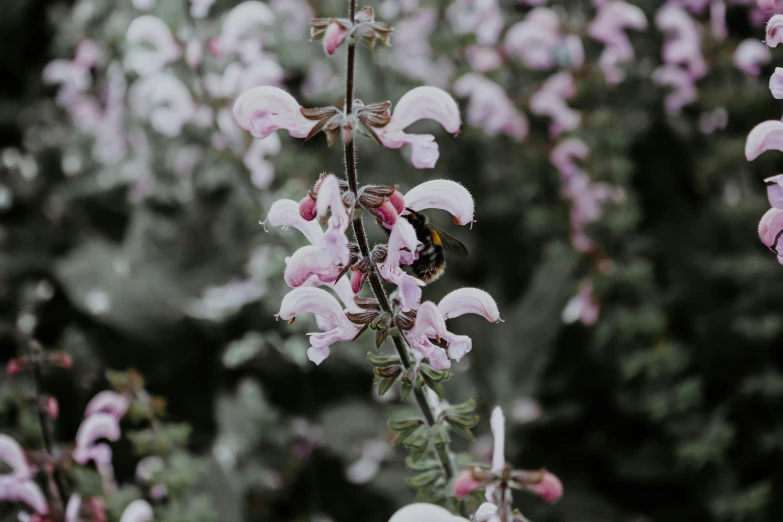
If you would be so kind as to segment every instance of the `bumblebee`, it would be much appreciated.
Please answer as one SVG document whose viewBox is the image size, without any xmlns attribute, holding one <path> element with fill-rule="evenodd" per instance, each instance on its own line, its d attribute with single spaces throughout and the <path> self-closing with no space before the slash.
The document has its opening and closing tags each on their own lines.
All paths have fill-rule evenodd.
<svg viewBox="0 0 783 522">
<path fill-rule="evenodd" d="M 407 209 L 409 213 L 403 217 L 411 223 L 421 244 L 418 249 L 418 258 L 411 266 L 415 277 L 427 283 L 437 280 L 445 271 L 446 261 L 444 251 L 459 257 L 465 257 L 469 254 L 467 248 L 457 239 L 430 223 L 427 217 L 422 213 Z"/>
</svg>

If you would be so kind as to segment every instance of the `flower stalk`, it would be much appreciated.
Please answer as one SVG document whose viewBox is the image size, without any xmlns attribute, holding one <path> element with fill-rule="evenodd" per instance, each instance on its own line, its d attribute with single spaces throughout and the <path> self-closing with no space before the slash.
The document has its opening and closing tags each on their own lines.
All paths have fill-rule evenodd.
<svg viewBox="0 0 783 522">
<path fill-rule="evenodd" d="M 358 174 L 355 153 L 355 143 L 351 134 L 343 131 L 345 173 L 350 191 L 358 198 Z M 344 111 L 347 118 L 352 114 L 354 93 L 355 75 L 355 55 L 356 45 L 355 41 L 348 41 L 345 91 L 345 106 Z M 374 264 L 370 269 L 368 279 L 373 293 L 383 311 L 392 314 L 392 309 Z M 351 221 L 355 239 L 364 258 L 371 258 L 370 250 L 361 213 Z M 436 418 L 421 387 L 415 387 L 413 393 L 417 404 L 428 426 L 435 426 Z M 406 371 L 411 367 L 407 344 L 402 335 L 398 331 L 391 334 L 392 340 L 401 362 Z M 451 480 L 454 475 L 454 468 L 446 445 L 437 444 L 437 453 L 447 480 Z M 351 23 L 355 23 L 356 7 L 356 0 L 349 0 L 349 14 Z"/>
</svg>

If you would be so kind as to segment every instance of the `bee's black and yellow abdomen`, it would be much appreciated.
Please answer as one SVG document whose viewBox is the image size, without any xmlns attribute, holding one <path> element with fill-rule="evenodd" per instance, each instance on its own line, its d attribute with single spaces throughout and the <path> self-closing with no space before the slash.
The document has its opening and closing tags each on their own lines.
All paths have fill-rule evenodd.
<svg viewBox="0 0 783 522">
<path fill-rule="evenodd" d="M 419 253 L 419 257 L 412 265 L 412 269 L 416 277 L 428 283 L 433 281 L 440 277 L 445 270 L 446 264 L 444 252 L 441 247 L 435 247 Z"/>
</svg>

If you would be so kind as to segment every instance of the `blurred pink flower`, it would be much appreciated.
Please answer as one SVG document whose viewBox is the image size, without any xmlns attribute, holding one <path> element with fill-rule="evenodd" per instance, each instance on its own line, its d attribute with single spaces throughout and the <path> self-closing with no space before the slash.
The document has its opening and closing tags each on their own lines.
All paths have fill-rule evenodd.
<svg viewBox="0 0 783 522">
<path fill-rule="evenodd" d="M 414 167 L 419 168 L 433 168 L 439 157 L 439 149 L 434 136 L 430 134 L 408 134 L 404 132 L 407 127 L 416 122 L 423 119 L 435 120 L 443 126 L 447 132 L 455 135 L 459 134 L 461 122 L 458 106 L 452 97 L 444 91 L 435 87 L 424 86 L 415 88 L 407 92 L 398 102 L 394 109 L 388 124 L 383 127 L 373 129 L 382 145 L 388 148 L 398 149 L 407 144 L 411 144 L 411 160 Z"/>
<path fill-rule="evenodd" d="M 737 47 L 734 54 L 734 62 L 735 66 L 747 74 L 753 76 L 759 76 L 761 72 L 761 66 L 768 64 L 772 59 L 772 54 L 768 47 L 758 40 L 751 38 L 742 41 Z"/>
<path fill-rule="evenodd" d="M 595 40 L 606 45 L 599 59 L 599 63 L 608 84 L 613 85 L 621 82 L 625 76 L 624 71 L 619 68 L 619 64 L 632 62 L 635 54 L 632 44 L 626 33 L 630 29 L 641 31 L 647 29 L 647 20 L 643 11 L 636 6 L 620 1 L 602 2 L 595 17 L 588 26 L 588 35 Z"/>
<path fill-rule="evenodd" d="M 469 496 L 476 491 L 484 487 L 484 484 L 477 480 L 475 477 L 472 469 L 466 469 L 457 474 L 458 475 L 454 478 L 453 491 L 454 495 L 459 499 Z"/>
<path fill-rule="evenodd" d="M 578 321 L 587 326 L 594 324 L 598 318 L 600 306 L 594 296 L 592 283 L 585 281 L 580 284 L 578 293 L 570 299 L 563 310 L 561 315 L 563 322 L 569 324 Z"/>
<path fill-rule="evenodd" d="M 777 67 L 774 72 L 770 77 L 769 86 L 771 92 L 774 98 L 779 99 L 783 99 L 783 68 Z"/>
<path fill-rule="evenodd" d="M 491 71 L 499 69 L 503 64 L 503 57 L 496 49 L 490 46 L 472 45 L 466 49 L 466 56 L 468 61 L 473 69 L 481 73 L 487 73 Z"/>
<path fill-rule="evenodd" d="M 105 413 L 110 415 L 119 421 L 125 414 L 130 406 L 130 401 L 124 396 L 111 390 L 104 390 L 95 395 L 88 404 L 85 411 L 85 417 L 98 413 Z"/>
<path fill-rule="evenodd" d="M 428 359 L 433 368 L 440 370 L 451 367 L 450 359 L 459 360 L 472 350 L 472 340 L 467 336 L 453 334 L 447 330 L 444 318 L 434 303 L 428 301 L 421 304 L 417 311 L 416 319 L 412 328 L 403 333 L 410 346 L 416 353 L 417 359 Z M 437 344 L 433 344 L 430 339 L 435 339 L 440 343 L 447 343 L 446 349 Z"/>
<path fill-rule="evenodd" d="M 205 18 L 208 16 L 210 8 L 215 2 L 215 0 L 190 0 L 190 15 L 194 18 Z"/>
<path fill-rule="evenodd" d="M 464 287 L 453 291 L 442 298 L 438 305 L 438 309 L 445 320 L 467 314 L 474 314 L 482 316 L 487 320 L 494 323 L 502 322 L 497 305 L 493 298 L 485 291 L 475 288 Z"/>
<path fill-rule="evenodd" d="M 574 160 L 578 159 L 583 161 L 587 159 L 590 151 L 586 144 L 580 138 L 568 138 L 559 142 L 552 150 L 549 157 L 550 161 L 559 171 L 564 179 L 568 179 L 581 170 L 576 164 Z"/>
<path fill-rule="evenodd" d="M 160 19 L 151 15 L 142 15 L 132 21 L 126 32 L 126 40 L 131 45 L 125 56 L 125 66 L 143 77 L 161 71 L 166 65 L 179 59 L 182 53 L 180 46 L 168 26 Z"/>
<path fill-rule="evenodd" d="M 656 26 L 667 35 L 662 52 L 664 61 L 670 64 L 681 65 L 685 67 L 690 77 L 694 80 L 701 78 L 707 73 L 707 65 L 702 54 L 701 45 L 701 36 L 699 28 L 694 20 L 686 11 L 679 7 L 668 5 L 661 8 L 656 15 Z"/>
<path fill-rule="evenodd" d="M 697 100 L 697 91 L 695 86 L 693 77 L 685 70 L 675 65 L 667 64 L 656 69 L 653 76 L 654 81 L 659 85 L 674 87 L 673 91 L 667 95 L 664 101 L 666 112 L 671 115 L 678 115 L 686 105 L 689 105 Z"/>
<path fill-rule="evenodd" d="M 454 63 L 444 56 L 437 60 L 433 60 L 433 54 L 429 39 L 438 22 L 438 11 L 431 7 L 425 7 L 414 11 L 404 18 L 395 23 L 392 51 L 394 55 L 394 65 L 397 70 L 409 77 L 429 85 L 437 86 L 443 88 L 447 86 L 454 71 Z"/>
<path fill-rule="evenodd" d="M 13 476 L 20 480 L 31 480 L 33 475 L 25 457 L 24 451 L 16 441 L 8 435 L 4 434 L 0 434 L 0 459 L 8 465 L 12 470 L 10 475 L 1 475 L 5 477 Z"/>
<path fill-rule="evenodd" d="M 781 235 L 783 235 L 783 210 L 776 208 L 770 208 L 764 215 L 759 223 L 758 232 L 760 238 L 763 244 L 767 246 L 770 250 L 777 255 L 778 262 L 783 264 L 783 252 L 779 252 L 779 244 Z"/>
<path fill-rule="evenodd" d="M 324 49 L 327 55 L 333 55 L 336 50 L 342 43 L 347 38 L 348 32 L 340 23 L 335 20 L 333 20 L 328 26 L 323 38 L 323 43 Z"/>
<path fill-rule="evenodd" d="M 726 21 L 726 8 L 727 8 L 725 0 L 713 0 L 710 6 L 710 18 L 712 34 L 717 40 L 725 40 L 728 36 L 728 29 Z"/>
<path fill-rule="evenodd" d="M 526 485 L 526 488 L 531 492 L 537 495 L 546 501 L 552 503 L 557 502 L 562 497 L 563 491 L 563 487 L 562 483 L 558 477 L 547 471 L 543 471 L 543 477 L 538 483 Z"/>
<path fill-rule="evenodd" d="M 14 439 L 7 435 L 0 433 L 0 460 L 6 463 L 12 470 L 9 474 L 0 475 L 0 501 L 21 502 L 26 504 L 38 513 L 44 515 L 48 513 L 48 506 L 44 494 L 33 480 L 33 474 L 26 460 L 23 449 Z"/>
<path fill-rule="evenodd" d="M 76 445 L 72 453 L 73 460 L 82 465 L 86 465 L 89 461 L 93 461 L 100 473 L 105 476 L 113 475 L 112 466 L 112 452 L 109 446 L 104 443 L 95 444 L 99 440 L 104 438 L 113 441 L 117 441 L 121 434 L 119 423 L 113 415 L 106 413 L 95 413 L 85 418 L 78 429 L 76 437 Z"/>
<path fill-rule="evenodd" d="M 309 27 L 310 19 L 314 17 L 314 13 L 309 3 L 305 0 L 269 0 L 268 4 L 278 16 L 278 19 L 282 19 L 286 38 L 293 40 L 302 37 L 307 31 Z"/>
<path fill-rule="evenodd" d="M 152 127 L 158 132 L 166 136 L 173 137 L 180 134 L 184 125 L 191 123 L 203 125 L 209 122 L 209 114 L 197 107 L 190 93 L 182 82 L 171 73 L 163 72 L 147 76 L 134 83 L 130 90 L 128 104 L 132 112 L 141 117 L 148 118 Z"/>
<path fill-rule="evenodd" d="M 492 45 L 496 43 L 503 29 L 503 19 L 498 0 L 456 0 L 449 5 L 447 12 L 448 19 L 457 34 L 475 34 L 478 43 L 484 45 Z"/>
<path fill-rule="evenodd" d="M 565 72 L 560 72 L 547 79 L 539 90 L 533 94 L 530 100 L 530 111 L 537 115 L 548 116 L 553 120 L 550 126 L 550 136 L 555 137 L 564 132 L 577 128 L 581 122 L 581 114 L 567 105 L 565 100 L 573 98 L 576 94 L 576 87 L 572 74 Z"/>
<path fill-rule="evenodd" d="M 783 121 L 777 120 L 768 120 L 757 125 L 753 128 L 746 139 L 745 153 L 747 161 L 753 161 L 764 152 L 772 149 L 780 151 L 783 151 Z"/>
<path fill-rule="evenodd" d="M 501 86 L 476 73 L 468 73 L 458 79 L 454 85 L 454 92 L 460 97 L 469 97 L 466 119 L 471 126 L 482 127 L 488 135 L 493 136 L 501 133 L 513 138 L 517 141 L 523 141 L 528 134 L 528 122 L 524 114 L 519 111 L 508 97 Z"/>
<path fill-rule="evenodd" d="M 243 164 L 250 170 L 251 176 L 251 180 L 254 186 L 260 189 L 267 188 L 273 180 L 274 172 L 274 165 L 265 157 L 277 155 L 281 149 L 281 143 L 279 138 L 275 133 L 265 138 L 253 141 L 243 157 Z"/>
<path fill-rule="evenodd" d="M 775 208 L 783 209 L 783 174 L 779 174 L 768 178 L 764 180 L 767 185 L 767 192 L 770 205 Z"/>
<path fill-rule="evenodd" d="M 513 25 L 507 30 L 503 43 L 503 48 L 506 54 L 515 56 L 528 68 L 536 70 L 543 70 L 550 69 L 567 56 L 567 66 L 572 69 L 578 69 L 582 67 L 584 62 L 584 51 L 581 40 L 577 35 L 562 35 L 560 22 L 555 11 L 545 7 L 537 7 L 529 12 L 524 20 Z"/>
<path fill-rule="evenodd" d="M 309 287 L 294 289 L 285 296 L 281 304 L 280 310 L 276 317 L 288 321 L 294 319 L 300 313 L 312 313 L 324 319 L 331 329 L 322 333 L 309 333 L 311 347 L 308 351 L 308 358 L 317 365 L 327 358 L 330 353 L 331 344 L 341 341 L 349 341 L 355 338 L 362 327 L 353 323 L 348 319 L 342 307 L 334 297 L 324 290 Z"/>
<path fill-rule="evenodd" d="M 470 192 L 462 185 L 453 181 L 440 179 L 427 181 L 418 185 L 407 192 L 404 197 L 404 207 L 416 211 L 428 209 L 440 209 L 450 212 L 454 217 L 455 225 L 471 225 L 474 221 L 475 204 Z"/>
<path fill-rule="evenodd" d="M 418 308 L 421 298 L 423 282 L 403 271 L 400 266 L 401 263 L 410 264 L 417 258 L 417 248 L 420 243 L 411 224 L 406 219 L 398 219 L 393 227 L 388 241 L 387 254 L 385 260 L 377 265 L 380 276 L 385 280 L 396 285 L 399 290 L 399 297 L 402 311 L 408 311 Z"/>
<path fill-rule="evenodd" d="M 134 501 L 129 504 L 121 515 L 120 522 L 149 522 L 153 520 L 154 514 L 153 509 L 147 501 L 139 499 Z"/>
<path fill-rule="evenodd" d="M 65 511 L 64 516 L 65 522 L 79 522 L 79 518 L 81 507 L 82 502 L 81 498 L 82 497 L 75 493 L 69 497 Z"/>
<path fill-rule="evenodd" d="M 238 55 L 245 64 L 249 64 L 260 58 L 263 52 L 263 35 L 272 32 L 268 30 L 275 22 L 275 14 L 268 6 L 258 0 L 248 0 L 233 8 L 224 19 L 220 36 L 210 42 L 211 49 L 219 56 L 229 56 Z"/>
</svg>

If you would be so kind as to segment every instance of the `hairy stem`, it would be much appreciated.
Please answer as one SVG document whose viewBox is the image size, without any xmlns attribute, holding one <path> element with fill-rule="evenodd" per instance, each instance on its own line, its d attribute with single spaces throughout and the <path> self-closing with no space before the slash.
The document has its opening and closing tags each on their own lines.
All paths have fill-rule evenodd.
<svg viewBox="0 0 783 522">
<path fill-rule="evenodd" d="M 54 461 L 53 441 L 50 434 L 49 425 L 47 414 L 41 406 L 44 392 L 43 381 L 43 377 L 40 358 L 41 354 L 40 348 L 36 349 L 36 344 L 30 343 L 29 346 L 30 354 L 30 358 L 33 364 L 33 373 L 35 389 L 36 405 L 44 447 L 48 462 L 52 464 L 51 478 L 55 485 L 61 504 L 64 508 L 67 500 L 66 489 L 59 476 Z"/>
<path fill-rule="evenodd" d="M 355 144 L 352 136 L 344 136 L 344 148 L 345 172 L 349 187 L 354 196 L 358 196 L 358 176 L 355 153 Z M 345 89 L 345 113 L 348 117 L 352 112 L 352 106 L 354 95 L 355 57 L 355 43 L 349 43 L 347 53 L 347 61 Z M 370 270 L 368 277 L 371 288 L 382 309 L 388 313 L 392 313 L 392 308 L 374 264 Z M 363 217 L 360 215 L 352 220 L 354 235 L 362 254 L 366 258 L 370 258 L 370 250 L 363 222 Z M 417 403 L 428 425 L 433 426 L 436 421 L 435 416 L 422 389 L 417 387 L 413 391 Z M 407 344 L 401 333 L 392 333 L 392 339 L 403 366 L 407 369 L 411 367 L 411 363 L 408 353 Z M 437 453 L 443 467 L 447 480 L 453 479 L 454 473 L 453 464 L 445 446 L 438 446 Z M 349 0 L 351 22 L 354 22 L 356 10 L 356 0 Z"/>
</svg>

